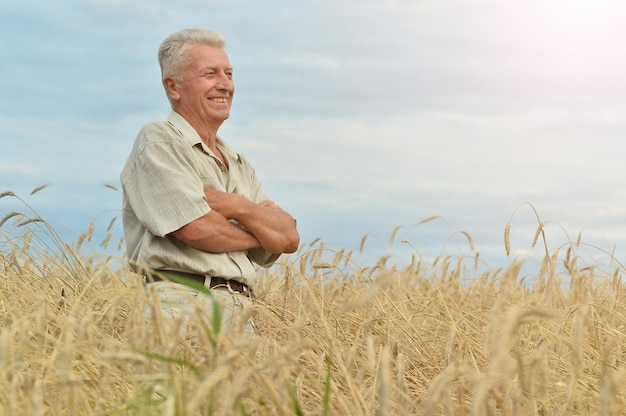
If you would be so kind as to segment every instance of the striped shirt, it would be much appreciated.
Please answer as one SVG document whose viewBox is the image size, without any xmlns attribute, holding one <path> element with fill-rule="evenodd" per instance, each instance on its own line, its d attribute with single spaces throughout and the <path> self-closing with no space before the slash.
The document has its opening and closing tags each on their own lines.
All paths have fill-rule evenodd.
<svg viewBox="0 0 626 416">
<path fill-rule="evenodd" d="M 148 123 L 139 133 L 120 177 L 123 190 L 123 224 L 128 258 L 132 269 L 139 273 L 146 268 L 153 270 L 176 270 L 237 280 L 254 287 L 256 283 L 256 271 L 251 261 L 267 267 L 278 258 L 278 254 L 272 255 L 261 248 L 223 253 L 209 253 L 193 248 L 170 234 L 211 211 L 204 193 L 204 188 L 212 188 L 221 191 L 235 193 L 257 203 L 268 199 L 250 163 L 217 137 L 217 146 L 228 162 L 228 169 L 202 141 L 199 135 L 183 117 L 172 110 L 167 121 Z"/>
</svg>

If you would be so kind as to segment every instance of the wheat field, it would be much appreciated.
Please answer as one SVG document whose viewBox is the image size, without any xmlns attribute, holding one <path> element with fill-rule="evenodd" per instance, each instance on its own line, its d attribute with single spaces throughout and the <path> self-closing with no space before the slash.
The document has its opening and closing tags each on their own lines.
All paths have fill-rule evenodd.
<svg viewBox="0 0 626 416">
<path fill-rule="evenodd" d="M 374 267 L 360 267 L 347 252 L 330 250 L 318 242 L 308 244 L 270 269 L 262 271 L 253 318 L 257 335 L 225 334 L 208 327 L 198 330 L 203 342 L 192 345 L 188 340 L 168 338 L 165 346 L 154 347 L 153 336 L 135 316 L 143 309 L 142 282 L 126 270 L 122 257 L 85 250 L 86 246 L 108 247 L 115 224 L 111 221 L 101 242 L 95 242 L 93 226 L 70 245 L 43 219 L 33 213 L 1 211 L 0 234 L 0 409 L 2 415 L 551 415 L 617 415 L 624 414 L 626 385 L 625 317 L 623 267 L 617 260 L 584 259 L 577 254 L 578 240 L 562 250 L 546 250 L 540 270 L 533 276 L 523 275 L 523 262 L 512 262 L 510 267 L 476 273 L 475 259 L 462 256 L 437 257 L 430 262 L 417 253 L 408 266 L 394 267 L 384 256 Z M 509 224 L 502 231 L 507 252 Z M 545 232 L 540 223 L 533 245 Z M 17 198 L 10 191 L 0 197 Z"/>
</svg>

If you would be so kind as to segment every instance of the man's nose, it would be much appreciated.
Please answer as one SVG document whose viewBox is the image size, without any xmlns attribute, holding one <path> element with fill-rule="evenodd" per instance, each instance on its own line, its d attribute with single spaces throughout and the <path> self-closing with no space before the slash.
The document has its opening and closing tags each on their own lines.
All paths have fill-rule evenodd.
<svg viewBox="0 0 626 416">
<path fill-rule="evenodd" d="M 217 79 L 216 87 L 219 89 L 223 89 L 228 90 L 232 89 L 233 85 L 233 83 L 232 79 L 228 74 L 224 73 L 222 73 Z"/>
</svg>

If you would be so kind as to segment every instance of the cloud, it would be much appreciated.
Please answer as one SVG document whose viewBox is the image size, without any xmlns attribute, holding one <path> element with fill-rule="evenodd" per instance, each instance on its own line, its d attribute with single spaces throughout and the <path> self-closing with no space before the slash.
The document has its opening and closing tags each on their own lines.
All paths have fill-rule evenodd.
<svg viewBox="0 0 626 416">
<path fill-rule="evenodd" d="M 434 252 L 455 230 L 467 229 L 490 254 L 502 255 L 502 229 L 514 209 L 522 202 L 531 201 L 544 218 L 578 229 L 602 229 L 607 237 L 623 243 L 624 187 L 620 146 L 625 130 L 623 96 L 626 91 L 623 21 L 624 6 L 611 1 L 586 9 L 586 2 L 561 0 L 496 2 L 489 0 L 433 2 L 429 1 L 262 2 L 189 1 L 172 4 L 161 1 L 67 1 L 41 4 L 26 0 L 18 6 L 0 5 L 0 33 L 15 40 L 0 46 L 6 61 L 1 70 L 0 126 L 2 183 L 23 193 L 51 181 L 49 197 L 44 193 L 36 199 L 63 219 L 82 216 L 90 220 L 100 209 L 119 206 L 118 195 L 99 191 L 103 183 L 115 183 L 137 131 L 145 122 L 165 118 L 170 109 L 160 84 L 156 50 L 163 37 L 184 27 L 207 26 L 224 32 L 238 88 L 231 118 L 220 130 L 223 137 L 250 158 L 273 199 L 298 214 L 305 241 L 320 237 L 342 244 L 357 246 L 363 234 L 377 235 L 383 242 L 395 226 L 405 226 L 413 242 Z M 522 239 L 531 239 L 537 224 L 527 217 L 515 225 Z M 429 215 L 439 215 L 446 220 L 426 226 L 414 224 Z"/>
</svg>

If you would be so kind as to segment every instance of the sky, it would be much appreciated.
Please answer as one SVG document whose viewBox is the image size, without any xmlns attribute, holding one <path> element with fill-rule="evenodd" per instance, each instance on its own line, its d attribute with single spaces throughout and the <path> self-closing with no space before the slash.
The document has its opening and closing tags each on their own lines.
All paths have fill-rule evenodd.
<svg viewBox="0 0 626 416">
<path fill-rule="evenodd" d="M 204 27 L 224 33 L 237 89 L 230 119 L 220 128 L 220 136 L 251 161 L 271 198 L 297 218 L 303 245 L 320 240 L 329 250 L 361 250 L 354 258 L 366 265 L 384 255 L 401 264 L 416 254 L 427 260 L 447 255 L 479 258 L 490 267 L 504 267 L 516 259 L 532 259 L 546 251 L 542 244 L 532 245 L 538 223 L 544 223 L 548 250 L 564 249 L 577 240 L 576 252 L 597 261 L 612 251 L 618 261 L 626 262 L 626 178 L 623 140 L 626 130 L 626 2 L 604 0 L 379 0 L 304 1 L 206 0 L 66 0 L 48 1 L 4 1 L 0 6 L 0 90 L 0 192 L 12 191 L 54 226 L 80 234 L 93 219 L 102 228 L 121 213 L 120 173 L 138 130 L 149 121 L 166 119 L 170 109 L 160 82 L 157 48 L 166 35 L 187 27 Z M 0 199 L 0 217 L 24 206 L 14 198 Z M 510 254 L 505 253 L 504 230 L 510 221 Z M 31 191 L 43 185 L 47 187 L 30 196 Z M 114 229 L 121 234 L 121 220 Z"/>
</svg>

